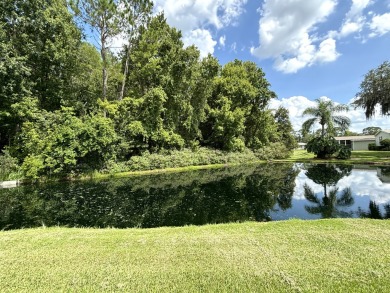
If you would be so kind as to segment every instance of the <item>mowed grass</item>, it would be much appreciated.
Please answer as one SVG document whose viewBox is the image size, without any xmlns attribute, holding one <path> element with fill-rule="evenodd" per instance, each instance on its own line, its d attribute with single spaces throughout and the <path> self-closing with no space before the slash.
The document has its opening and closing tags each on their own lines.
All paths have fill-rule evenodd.
<svg viewBox="0 0 390 293">
<path fill-rule="evenodd" d="M 309 221 L 295 220 L 279 222 L 230 224 L 149 229 L 100 229 L 44 228 L 0 232 L 0 292 L 111 292 L 116 291 L 133 292 L 387 292 L 390 287 L 390 221 L 354 219 Z"/>
<path fill-rule="evenodd" d="M 290 158 L 280 161 L 297 162 L 321 162 L 319 163 L 326 162 L 344 163 L 381 164 L 390 164 L 390 151 L 352 151 L 351 158 L 347 160 L 339 160 L 335 158 L 327 159 L 317 159 L 313 153 L 309 153 L 305 150 L 294 150 L 293 154 Z"/>
</svg>

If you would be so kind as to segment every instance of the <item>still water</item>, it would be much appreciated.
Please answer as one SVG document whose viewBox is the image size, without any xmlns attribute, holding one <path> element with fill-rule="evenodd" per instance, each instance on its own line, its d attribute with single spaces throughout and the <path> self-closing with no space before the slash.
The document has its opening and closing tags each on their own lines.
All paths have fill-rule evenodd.
<svg viewBox="0 0 390 293">
<path fill-rule="evenodd" d="M 211 223 L 282 220 L 291 218 L 314 219 L 336 217 L 357 217 L 390 218 L 390 167 L 353 166 L 309 164 L 264 164 L 222 169 L 126 178 L 95 181 L 67 182 L 30 186 L 21 186 L 9 189 L 0 189 L 0 229 L 4 230 L 43 226 L 94 227 L 140 227 L 145 228 L 167 226 L 200 225 Z"/>
</svg>

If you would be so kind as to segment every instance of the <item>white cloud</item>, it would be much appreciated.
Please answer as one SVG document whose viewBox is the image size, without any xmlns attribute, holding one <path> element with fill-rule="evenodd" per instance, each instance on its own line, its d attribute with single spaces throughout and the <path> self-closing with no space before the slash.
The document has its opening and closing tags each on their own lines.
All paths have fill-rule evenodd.
<svg viewBox="0 0 390 293">
<path fill-rule="evenodd" d="M 383 35 L 389 32 L 390 32 L 390 13 L 385 13 L 385 14 L 373 16 L 370 26 L 372 32 L 370 35 L 370 37 L 379 36 Z"/>
<path fill-rule="evenodd" d="M 199 50 L 201 54 L 201 57 L 205 57 L 209 54 L 207 53 L 213 54 L 215 45 L 217 44 L 217 42 L 213 40 L 213 39 L 209 31 L 207 30 L 200 29 L 196 29 L 191 31 L 183 36 L 183 42 L 185 46 L 189 46 L 194 44 Z"/>
<path fill-rule="evenodd" d="M 366 18 L 363 14 L 363 12 L 367 7 L 373 3 L 373 1 L 371 0 L 353 0 L 352 3 L 351 7 L 348 13 L 347 13 L 343 23 L 340 29 L 339 36 L 341 38 L 343 38 L 347 36 L 356 32 L 360 32 L 363 28 L 366 22 Z"/>
<path fill-rule="evenodd" d="M 221 36 L 219 39 L 219 44 L 223 47 L 225 47 L 226 36 L 224 35 L 225 36 Z"/>
<path fill-rule="evenodd" d="M 186 45 L 196 44 L 200 50 L 203 57 L 209 53 L 213 53 L 217 41 L 212 38 L 211 27 L 217 29 L 236 24 L 237 18 L 243 13 L 246 0 L 166 0 L 154 0 L 156 12 L 164 11 L 168 23 L 172 26 L 177 28 L 182 31 L 183 37 Z"/>
<path fill-rule="evenodd" d="M 298 131 L 301 129 L 303 122 L 310 118 L 309 116 L 302 117 L 302 114 L 305 109 L 309 107 L 316 106 L 316 102 L 310 100 L 303 96 L 294 96 L 289 98 L 285 98 L 281 100 L 271 100 L 270 105 L 270 109 L 276 109 L 280 106 L 282 106 L 289 110 L 290 120 L 293 126 L 294 130 Z M 351 123 L 350 130 L 356 132 L 362 132 L 363 129 L 370 126 L 375 126 L 380 127 L 383 129 L 387 129 L 390 122 L 390 117 L 380 116 L 379 113 L 379 106 L 376 113 L 378 114 L 372 119 L 368 120 L 365 117 L 364 110 L 359 108 L 358 109 L 350 108 L 349 112 L 339 114 L 346 116 L 351 119 Z M 324 99 L 329 99 L 326 97 L 320 97 Z M 321 128 L 317 124 L 317 129 Z M 350 103 L 353 101 L 352 99 Z"/>
<path fill-rule="evenodd" d="M 251 53 L 260 58 L 272 58 L 276 59 L 275 66 L 277 70 L 287 73 L 293 73 L 303 68 L 319 62 L 328 62 L 336 60 L 338 56 L 335 44 L 335 40 L 330 36 L 324 40 L 317 37 L 316 33 L 317 25 L 326 20 L 329 15 L 333 12 L 337 2 L 336 0 L 268 0 L 263 4 L 261 12 L 262 16 L 259 22 L 259 31 L 260 47 L 251 47 Z"/>
<path fill-rule="evenodd" d="M 232 52 L 237 53 L 237 43 L 235 42 L 231 44 L 231 48 L 230 46 Z"/>
</svg>

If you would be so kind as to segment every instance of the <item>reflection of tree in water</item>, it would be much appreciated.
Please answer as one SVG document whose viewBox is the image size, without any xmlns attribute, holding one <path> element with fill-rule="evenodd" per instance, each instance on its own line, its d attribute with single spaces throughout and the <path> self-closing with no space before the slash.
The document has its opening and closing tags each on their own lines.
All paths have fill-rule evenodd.
<svg viewBox="0 0 390 293">
<path fill-rule="evenodd" d="M 386 204 L 384 207 L 385 211 L 383 215 L 380 209 L 380 206 L 374 201 L 372 201 L 370 200 L 368 212 L 364 211 L 359 207 L 358 214 L 359 212 L 360 217 L 364 218 L 381 219 L 390 219 L 390 204 Z"/>
<path fill-rule="evenodd" d="M 343 211 L 342 208 L 348 207 L 354 204 L 354 200 L 352 196 L 351 189 L 347 188 L 340 192 L 337 187 L 329 190 L 328 187 L 335 186 L 340 179 L 350 174 L 353 166 L 338 166 L 326 164 L 326 165 L 312 165 L 307 168 L 306 176 L 314 182 L 323 186 L 324 190 L 323 197 L 319 198 L 309 186 L 305 182 L 304 189 L 304 195 L 306 199 L 316 205 L 306 205 L 305 207 L 306 211 L 312 214 L 320 214 L 323 218 L 346 217 L 351 216 L 352 212 Z"/>
<path fill-rule="evenodd" d="M 341 165 L 337 166 L 328 164 L 324 165 L 325 164 L 318 164 L 314 165 L 309 165 L 305 174 L 310 179 L 315 183 L 322 185 L 324 189 L 324 196 L 327 197 L 327 186 L 335 186 L 339 180 L 345 176 L 349 176 L 352 170 L 352 166 L 346 165 Z"/>
<path fill-rule="evenodd" d="M 143 227 L 176 226 L 193 224 L 198 225 L 210 223 L 217 223 L 252 220 L 262 221 L 269 218 L 269 213 L 277 203 L 282 210 L 290 207 L 295 184 L 295 178 L 298 172 L 291 164 L 277 164 L 204 171 L 123 179 L 95 182 L 69 182 L 43 185 L 39 186 L 25 186 L 7 191 L 0 191 L 0 228 L 12 229 L 45 225 L 111 227 L 123 228 L 128 227 Z"/>
</svg>

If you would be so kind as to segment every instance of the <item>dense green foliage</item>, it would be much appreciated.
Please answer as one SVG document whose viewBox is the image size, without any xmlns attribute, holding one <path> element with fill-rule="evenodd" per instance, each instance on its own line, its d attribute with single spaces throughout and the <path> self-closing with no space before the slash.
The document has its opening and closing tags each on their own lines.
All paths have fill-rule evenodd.
<svg viewBox="0 0 390 293">
<path fill-rule="evenodd" d="M 11 157 L 8 151 L 6 150 L 5 150 L 3 155 L 0 155 L 0 180 L 16 179 L 21 176 L 20 175 L 18 163 L 16 158 Z"/>
<path fill-rule="evenodd" d="M 337 157 L 339 159 L 344 159 L 342 160 L 348 159 L 352 158 L 351 157 L 352 152 L 350 148 L 349 147 L 341 146 L 340 147 L 340 148 L 338 152 Z"/>
<path fill-rule="evenodd" d="M 315 137 L 308 141 L 306 148 L 308 152 L 313 153 L 320 159 L 325 159 L 334 156 L 338 159 L 346 160 L 351 158 L 352 152 L 350 148 L 339 144 L 334 138 L 329 136 L 323 137 Z"/>
<path fill-rule="evenodd" d="M 7 147 L 10 156 L 15 158 L 26 176 L 35 179 L 41 176 L 60 176 L 127 166 L 132 170 L 133 162 L 158 153 L 164 155 L 172 151 L 188 148 L 196 151 L 200 146 L 220 151 L 252 153 L 252 156 L 269 159 L 287 156 L 295 144 L 287 109 L 280 108 L 274 112 L 268 107 L 270 99 L 276 98 L 276 94 L 272 91 L 263 71 L 255 63 L 236 60 L 222 66 L 211 54 L 201 60 L 199 50 L 193 46 L 185 48 L 181 39 L 181 32 L 168 25 L 163 14 L 151 17 L 152 6 L 149 0 L 120 1 L 100 0 L 81 0 L 77 1 L 53 0 L 16 1 L 5 0 L 0 2 L 0 127 L 0 153 Z M 126 36 L 127 42 L 118 54 L 118 48 L 110 48 L 110 41 L 120 34 Z M 97 39 L 99 51 L 91 44 L 82 39 L 83 34 L 80 27 L 89 28 L 92 32 L 87 32 Z"/>
<path fill-rule="evenodd" d="M 376 68 L 371 70 L 365 75 L 363 80 L 360 85 L 360 91 L 356 95 L 356 100 L 352 103 L 357 107 L 362 107 L 365 111 L 366 118 L 372 118 L 375 114 L 375 109 L 376 105 L 380 105 L 381 109 L 381 114 L 386 115 L 390 114 L 390 61 L 386 61 L 380 65 Z"/>
<path fill-rule="evenodd" d="M 385 150 L 390 150 L 390 139 L 382 139 L 380 142 L 380 144 L 383 148 Z"/>
<path fill-rule="evenodd" d="M 327 158 L 339 151 L 340 147 L 339 143 L 332 137 L 326 136 L 322 137 L 315 137 L 308 142 L 306 148 L 308 152 L 311 152 L 317 155 L 317 158 L 323 158 L 321 159 Z"/>
</svg>

